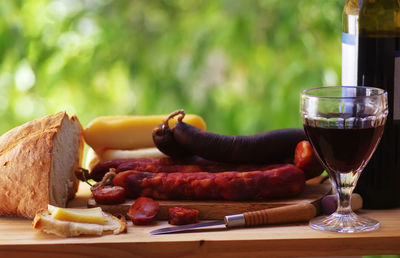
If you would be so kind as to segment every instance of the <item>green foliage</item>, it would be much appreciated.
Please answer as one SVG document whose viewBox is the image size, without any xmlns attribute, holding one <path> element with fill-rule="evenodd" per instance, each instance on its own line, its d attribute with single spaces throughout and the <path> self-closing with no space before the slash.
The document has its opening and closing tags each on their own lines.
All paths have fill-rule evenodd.
<svg viewBox="0 0 400 258">
<path fill-rule="evenodd" d="M 188 112 L 202 115 L 207 123 L 208 129 L 218 133 L 241 134 L 250 134 L 273 129 L 301 126 L 299 115 L 299 96 L 301 89 L 339 83 L 341 62 L 341 12 L 344 4 L 344 0 L 301 0 L 291 1 L 269 0 L 227 0 L 131 1 L 35 0 L 27 1 L 1 0 L 0 5 L 0 117 L 0 133 L 31 119 L 62 110 L 77 114 L 84 126 L 95 117 L 103 115 L 138 114 L 165 114 L 182 107 Z"/>
</svg>

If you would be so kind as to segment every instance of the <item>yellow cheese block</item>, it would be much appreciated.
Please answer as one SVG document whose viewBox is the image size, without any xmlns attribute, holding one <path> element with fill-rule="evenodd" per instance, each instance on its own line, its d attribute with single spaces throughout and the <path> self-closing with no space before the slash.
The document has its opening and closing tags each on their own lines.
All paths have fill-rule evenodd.
<svg viewBox="0 0 400 258">
<path fill-rule="evenodd" d="M 100 207 L 86 209 L 86 208 L 79 209 L 75 208 L 62 208 L 50 205 L 48 205 L 48 210 L 51 215 L 53 219 L 76 222 L 90 223 L 99 224 L 103 225 L 107 223 L 107 219 L 104 216 L 102 211 Z"/>
<path fill-rule="evenodd" d="M 152 130 L 164 120 L 169 115 L 153 115 L 149 116 L 107 116 L 99 117 L 90 122 L 84 131 L 84 137 L 87 144 L 94 149 L 96 153 L 101 154 L 104 150 L 111 149 L 115 149 L 128 150 L 144 148 L 155 147 L 152 137 Z M 200 116 L 192 114 L 187 114 L 183 120 L 185 122 L 202 129 L 206 129 L 206 125 L 204 121 Z M 176 119 L 170 119 L 170 127 L 176 122 Z"/>
</svg>

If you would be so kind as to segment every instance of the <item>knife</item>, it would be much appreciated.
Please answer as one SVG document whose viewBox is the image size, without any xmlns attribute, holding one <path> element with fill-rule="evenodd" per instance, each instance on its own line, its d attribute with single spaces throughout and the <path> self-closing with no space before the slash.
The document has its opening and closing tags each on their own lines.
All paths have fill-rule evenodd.
<svg viewBox="0 0 400 258">
<path fill-rule="evenodd" d="M 155 230 L 150 232 L 151 235 L 165 234 L 191 231 L 195 229 L 212 227 L 219 225 L 223 225 L 227 228 L 242 227 L 248 227 L 262 225 L 302 222 L 308 221 L 317 215 L 317 206 L 311 203 L 301 203 L 299 204 L 291 205 L 280 207 L 242 213 L 241 214 L 229 215 L 225 216 L 223 220 L 219 220 L 185 225 L 168 227 Z"/>
</svg>

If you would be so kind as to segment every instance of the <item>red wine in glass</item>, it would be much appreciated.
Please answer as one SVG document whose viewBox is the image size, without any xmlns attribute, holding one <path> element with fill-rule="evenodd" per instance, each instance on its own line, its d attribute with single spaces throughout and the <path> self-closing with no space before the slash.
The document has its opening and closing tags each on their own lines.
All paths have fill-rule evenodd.
<svg viewBox="0 0 400 258">
<path fill-rule="evenodd" d="M 377 145 L 381 137 L 385 127 L 381 125 L 373 127 L 344 129 L 332 128 L 317 127 L 309 124 L 309 121 L 306 120 L 304 127 L 306 133 L 321 159 L 325 164 L 325 166 L 329 167 L 336 172 L 343 173 L 348 173 L 353 172 L 354 168 L 364 168 Z"/>
<path fill-rule="evenodd" d="M 383 133 L 388 111 L 387 94 L 384 90 L 371 87 L 349 86 L 338 86 L 334 87 L 323 87 L 304 90 L 301 95 L 301 115 L 305 131 L 316 154 L 328 173 L 332 186 L 338 197 L 338 207 L 335 213 L 328 216 L 323 216 L 315 218 L 310 221 L 310 227 L 319 230 L 346 233 L 360 232 L 373 230 L 379 227 L 379 222 L 369 218 L 359 216 L 351 210 L 351 195 L 357 183 L 358 178 L 374 152 Z"/>
</svg>

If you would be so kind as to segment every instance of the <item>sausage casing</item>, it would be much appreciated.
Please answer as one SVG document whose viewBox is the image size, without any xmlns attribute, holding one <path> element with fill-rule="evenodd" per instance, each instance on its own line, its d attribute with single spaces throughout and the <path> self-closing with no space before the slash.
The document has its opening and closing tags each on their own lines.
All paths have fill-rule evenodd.
<svg viewBox="0 0 400 258">
<path fill-rule="evenodd" d="M 159 173 L 145 172 L 130 170 L 122 172 L 116 175 L 113 181 L 113 185 L 120 186 L 126 189 L 128 197 L 135 198 L 142 196 L 150 197 L 156 199 L 165 199 L 172 200 L 176 199 L 199 200 L 226 200 L 233 201 L 256 200 L 274 198 L 291 197 L 300 193 L 304 187 L 305 183 L 304 171 L 291 164 L 285 164 L 271 169 L 246 172 L 224 172 L 214 173 L 204 172 L 182 173 L 178 172 L 174 173 Z"/>
<path fill-rule="evenodd" d="M 110 168 L 115 168 L 117 173 L 128 170 L 144 171 L 149 172 L 180 172 L 184 173 L 201 172 L 212 172 L 235 171 L 241 172 L 257 170 L 266 170 L 282 165 L 276 164 L 271 165 L 269 164 L 229 164 L 210 161 L 197 157 L 193 157 L 189 159 L 185 159 L 157 158 L 123 159 L 125 160 L 113 160 L 102 162 L 96 165 L 89 175 L 96 181 L 100 181 Z"/>
</svg>

